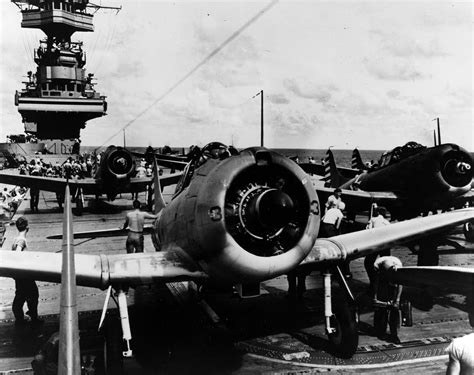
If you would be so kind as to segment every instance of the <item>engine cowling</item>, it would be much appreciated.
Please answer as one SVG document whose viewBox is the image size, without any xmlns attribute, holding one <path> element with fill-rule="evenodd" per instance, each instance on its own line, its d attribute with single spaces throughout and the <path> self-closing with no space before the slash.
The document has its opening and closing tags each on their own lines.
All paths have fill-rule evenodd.
<svg viewBox="0 0 474 375">
<path fill-rule="evenodd" d="M 470 186 L 473 178 L 473 162 L 469 153 L 459 147 L 452 145 L 452 149 L 443 154 L 440 164 L 440 171 L 443 178 L 450 186 L 457 188 L 465 188 Z"/>
<path fill-rule="evenodd" d="M 316 239 L 319 227 L 319 201 L 310 180 L 302 169 L 294 162 L 277 153 L 261 148 L 252 148 L 224 160 L 209 160 L 195 171 L 192 181 L 162 212 L 155 224 L 155 239 L 160 249 L 182 250 L 201 265 L 204 270 L 213 278 L 229 283 L 258 281 L 272 278 L 290 271 L 303 260 L 310 251 Z"/>
<path fill-rule="evenodd" d="M 102 157 L 99 172 L 100 178 L 108 180 L 123 180 L 128 179 L 134 176 L 136 172 L 136 166 L 134 157 L 128 150 L 122 147 L 109 146 Z"/>
<path fill-rule="evenodd" d="M 358 186 L 361 190 L 372 191 L 390 191 L 410 200 L 415 204 L 422 204 L 428 207 L 442 206 L 446 203 L 451 204 L 452 199 L 462 195 L 470 190 L 473 174 L 473 162 L 469 152 L 454 144 L 444 144 L 436 147 L 424 149 L 397 162 L 362 175 L 358 179 Z"/>
</svg>

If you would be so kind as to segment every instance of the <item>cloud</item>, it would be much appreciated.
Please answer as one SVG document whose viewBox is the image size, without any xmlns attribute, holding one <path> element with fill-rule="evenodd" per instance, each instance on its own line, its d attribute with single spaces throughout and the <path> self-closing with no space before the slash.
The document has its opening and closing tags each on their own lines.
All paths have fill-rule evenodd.
<svg viewBox="0 0 474 375">
<path fill-rule="evenodd" d="M 393 89 L 388 91 L 387 92 L 386 94 L 389 98 L 394 99 L 398 98 L 400 96 L 400 92 L 397 90 Z"/>
<path fill-rule="evenodd" d="M 393 57 L 394 58 L 383 57 L 385 58 L 379 58 L 374 60 L 366 58 L 363 60 L 368 73 L 380 80 L 409 81 L 415 81 L 430 78 L 430 75 L 424 72 L 414 61 L 406 59 Z"/>
<path fill-rule="evenodd" d="M 194 124 L 210 122 L 212 113 L 209 103 L 209 94 L 206 92 L 196 88 L 185 96 L 181 97 L 178 96 L 164 102 L 159 109 L 165 115 L 175 119 L 176 122 L 189 122 Z"/>
<path fill-rule="evenodd" d="M 292 79 L 285 79 L 283 82 L 284 87 L 291 92 L 297 96 L 302 98 L 309 99 L 313 99 L 317 102 L 324 104 L 328 103 L 331 100 L 333 93 L 339 91 L 334 85 L 328 84 L 318 84 L 314 82 L 307 80 L 299 80 L 294 78 Z"/>
<path fill-rule="evenodd" d="M 448 55 L 441 47 L 439 39 L 434 37 L 430 37 L 426 35 L 419 35 L 416 37 L 411 33 L 406 35 L 402 30 L 398 30 L 395 32 L 390 32 L 380 29 L 370 29 L 370 35 L 376 39 L 375 41 L 380 47 L 379 51 L 386 52 L 391 56 L 405 58 L 409 58 L 413 57 L 418 58 L 424 58 L 443 57 Z"/>
<path fill-rule="evenodd" d="M 267 98 L 271 103 L 276 104 L 289 104 L 290 102 L 288 98 L 283 94 L 272 94 L 274 95 L 269 95 Z"/>
</svg>

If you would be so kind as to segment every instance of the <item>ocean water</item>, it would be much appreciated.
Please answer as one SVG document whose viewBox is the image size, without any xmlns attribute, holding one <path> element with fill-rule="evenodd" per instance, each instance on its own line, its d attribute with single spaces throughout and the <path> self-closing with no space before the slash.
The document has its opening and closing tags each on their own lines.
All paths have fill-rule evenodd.
<svg viewBox="0 0 474 375">
<path fill-rule="evenodd" d="M 289 149 L 277 148 L 272 150 L 274 150 L 288 157 L 293 157 L 298 156 L 300 162 L 308 162 L 310 155 L 318 162 L 325 157 L 327 149 Z M 346 167 L 351 167 L 352 150 L 342 149 L 331 149 L 334 155 L 337 164 Z M 359 150 L 364 163 L 372 160 L 377 161 L 385 150 Z M 96 148 L 91 146 L 81 146 L 81 152 L 86 153 L 91 152 Z M 140 152 L 144 152 L 147 147 L 128 147 L 131 151 Z M 180 153 L 187 152 L 188 148 L 174 148 L 172 149 Z"/>
</svg>

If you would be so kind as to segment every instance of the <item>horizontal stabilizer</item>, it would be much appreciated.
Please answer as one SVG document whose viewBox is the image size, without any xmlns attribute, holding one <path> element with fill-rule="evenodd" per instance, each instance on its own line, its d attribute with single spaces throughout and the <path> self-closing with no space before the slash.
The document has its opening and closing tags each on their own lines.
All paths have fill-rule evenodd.
<svg viewBox="0 0 474 375">
<path fill-rule="evenodd" d="M 112 229 L 107 229 L 87 231 L 75 232 L 74 234 L 74 238 L 97 238 L 117 236 L 125 236 L 129 233 L 127 229 L 117 228 Z M 143 234 L 150 234 L 154 226 L 150 224 L 145 224 L 143 230 Z M 62 234 L 56 234 L 45 237 L 48 239 L 62 239 Z"/>
</svg>

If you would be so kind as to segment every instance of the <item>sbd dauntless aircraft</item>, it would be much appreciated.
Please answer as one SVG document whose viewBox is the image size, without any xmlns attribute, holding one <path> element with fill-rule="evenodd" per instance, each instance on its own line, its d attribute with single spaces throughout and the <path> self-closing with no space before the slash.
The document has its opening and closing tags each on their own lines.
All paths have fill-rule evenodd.
<svg viewBox="0 0 474 375">
<path fill-rule="evenodd" d="M 0 173 L 0 183 L 10 184 L 59 193 L 63 193 L 65 189 L 66 183 L 70 185 L 72 195 L 76 197 L 76 203 L 80 209 L 83 204 L 82 194 L 99 196 L 106 193 L 108 200 L 114 200 L 117 194 L 124 193 L 145 191 L 152 181 L 152 177 L 139 178 L 135 177 L 136 173 L 136 163 L 135 158 L 130 151 L 122 147 L 113 146 L 109 146 L 103 154 L 98 167 L 93 178 L 72 179 L 19 175 Z M 162 178 L 162 186 L 176 184 L 180 177 L 179 174 L 166 176 Z"/>
<path fill-rule="evenodd" d="M 372 230 L 345 234 L 326 239 L 317 239 L 320 217 L 320 207 L 318 198 L 309 178 L 296 163 L 276 153 L 263 148 L 250 148 L 232 156 L 223 145 L 191 163 L 170 203 L 165 207 L 156 170 L 154 179 L 155 207 L 158 217 L 154 224 L 153 243 L 157 252 L 113 255 L 75 255 L 76 279 L 78 285 L 107 289 L 114 288 L 117 294 L 124 341 L 127 346 L 124 355 L 131 355 L 130 341 L 131 337 L 126 299 L 124 289 L 128 286 L 184 280 L 222 285 L 258 283 L 303 267 L 319 268 L 324 271 L 326 329 L 334 349 L 344 356 L 351 356 L 357 348 L 358 340 L 356 317 L 350 302 L 351 293 L 338 269 L 338 264 L 347 259 L 354 259 L 409 240 L 417 240 L 443 229 L 451 228 L 474 218 L 474 209 L 465 209 L 434 216 L 415 219 Z M 61 275 L 61 254 L 44 252 L 24 252 L 0 251 L 0 276 L 11 277 L 21 276 L 49 282 L 59 282 Z M 348 297 L 347 303 L 333 305 L 331 295 L 331 275 L 336 275 Z"/>
<path fill-rule="evenodd" d="M 453 207 L 461 208 L 464 204 L 474 202 L 474 195 L 471 191 L 474 164 L 470 154 L 465 150 L 454 144 L 444 144 L 429 148 L 413 142 L 409 142 L 405 145 L 384 153 L 380 159 L 378 165 L 364 171 L 360 170 L 354 178 L 345 178 L 338 170 L 332 153 L 329 149 L 326 160 L 326 187 L 316 187 L 320 198 L 327 197 L 337 187 L 342 189 L 342 196 L 349 210 L 358 211 L 367 211 L 373 201 L 382 204 L 388 208 L 394 218 L 403 219 L 415 217 L 422 213 L 439 209 L 447 210 Z"/>
</svg>

